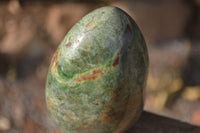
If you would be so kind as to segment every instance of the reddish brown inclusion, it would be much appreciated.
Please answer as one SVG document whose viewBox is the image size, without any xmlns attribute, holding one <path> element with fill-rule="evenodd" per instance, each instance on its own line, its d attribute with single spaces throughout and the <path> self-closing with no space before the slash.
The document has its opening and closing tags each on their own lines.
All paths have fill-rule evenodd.
<svg viewBox="0 0 200 133">
<path fill-rule="evenodd" d="M 52 67 L 51 68 L 52 72 L 57 73 L 57 69 L 58 61 L 57 62 L 58 55 L 58 51 L 57 49 L 53 57 L 52 62 Z"/>
<path fill-rule="evenodd" d="M 79 82 L 87 80 L 95 80 L 103 75 L 103 72 L 101 70 L 97 69 L 95 70 L 93 70 L 92 73 L 87 73 L 78 77 L 77 79 L 76 77 L 76 81 Z"/>
</svg>

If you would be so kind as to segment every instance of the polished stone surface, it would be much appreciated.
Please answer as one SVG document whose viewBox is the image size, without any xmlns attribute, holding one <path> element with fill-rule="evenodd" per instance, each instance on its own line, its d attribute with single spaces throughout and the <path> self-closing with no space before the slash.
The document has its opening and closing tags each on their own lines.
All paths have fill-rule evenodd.
<svg viewBox="0 0 200 133">
<path fill-rule="evenodd" d="M 144 39 L 136 23 L 123 11 L 118 8 L 109 6 L 95 10 L 84 17 L 70 30 L 54 54 L 49 70 L 46 86 L 46 98 L 47 106 L 55 123 L 65 133 L 121 133 L 137 120 L 143 108 L 143 91 L 148 65 L 148 53 Z"/>
</svg>

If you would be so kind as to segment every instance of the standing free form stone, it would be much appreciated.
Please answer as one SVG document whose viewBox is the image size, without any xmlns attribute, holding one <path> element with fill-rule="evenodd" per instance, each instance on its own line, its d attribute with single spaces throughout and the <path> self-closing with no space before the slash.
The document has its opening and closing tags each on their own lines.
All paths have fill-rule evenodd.
<svg viewBox="0 0 200 133">
<path fill-rule="evenodd" d="M 46 86 L 46 100 L 48 109 L 54 121 L 61 130 L 65 133 L 121 133 L 131 126 L 139 117 L 143 109 L 143 91 L 148 65 L 148 55 L 146 45 L 143 37 L 137 25 L 131 17 L 119 8 L 108 6 L 95 10 L 84 17 L 70 30 L 56 51 L 54 55 L 49 69 Z"/>
</svg>

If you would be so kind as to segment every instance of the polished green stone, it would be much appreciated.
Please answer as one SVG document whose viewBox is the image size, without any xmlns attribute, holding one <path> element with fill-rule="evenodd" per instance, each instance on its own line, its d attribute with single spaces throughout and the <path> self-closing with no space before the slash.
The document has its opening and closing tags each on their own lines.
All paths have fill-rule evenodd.
<svg viewBox="0 0 200 133">
<path fill-rule="evenodd" d="M 46 86 L 46 100 L 48 109 L 54 121 L 61 130 L 65 133 L 120 133 L 124 131 L 134 123 L 138 119 L 143 108 L 143 91 L 148 65 L 148 55 L 145 42 L 140 30 L 132 18 L 119 8 L 109 6 L 97 9 L 82 18 L 68 33 L 56 51 L 54 55 L 49 69 Z"/>
</svg>

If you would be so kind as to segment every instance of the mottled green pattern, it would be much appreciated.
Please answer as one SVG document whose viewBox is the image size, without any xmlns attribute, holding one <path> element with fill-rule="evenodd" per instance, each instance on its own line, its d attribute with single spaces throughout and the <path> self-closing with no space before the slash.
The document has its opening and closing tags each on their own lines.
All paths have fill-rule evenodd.
<svg viewBox="0 0 200 133">
<path fill-rule="evenodd" d="M 59 128 L 65 133 L 110 133 L 112 132 L 119 133 L 128 128 L 131 124 L 137 120 L 143 108 L 143 91 L 148 65 L 148 55 L 146 45 L 142 35 L 139 29 L 133 20 L 124 12 L 120 9 L 115 7 L 104 7 L 96 10 L 87 15 L 78 22 L 68 33 L 58 48 L 52 60 L 47 79 L 46 88 L 46 97 L 47 105 L 53 119 Z"/>
</svg>

